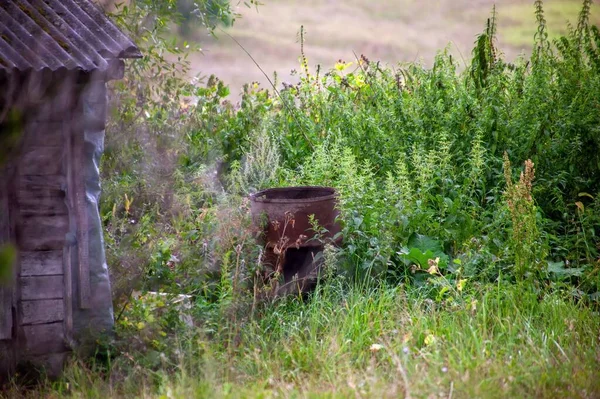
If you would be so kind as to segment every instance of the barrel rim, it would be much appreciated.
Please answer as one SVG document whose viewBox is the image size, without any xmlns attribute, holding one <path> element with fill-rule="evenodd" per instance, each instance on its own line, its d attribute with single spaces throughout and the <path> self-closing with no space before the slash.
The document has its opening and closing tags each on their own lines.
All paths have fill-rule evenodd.
<svg viewBox="0 0 600 399">
<path fill-rule="evenodd" d="M 250 195 L 251 201 L 258 203 L 279 203 L 283 204 L 298 203 L 312 203 L 324 201 L 328 201 L 337 199 L 337 192 L 334 187 L 322 186 L 291 186 L 287 187 L 278 187 L 262 190 Z M 259 197 L 268 193 L 288 191 L 298 191 L 301 190 L 327 190 L 331 193 L 323 196 L 299 199 L 279 198 L 259 198 Z"/>
</svg>

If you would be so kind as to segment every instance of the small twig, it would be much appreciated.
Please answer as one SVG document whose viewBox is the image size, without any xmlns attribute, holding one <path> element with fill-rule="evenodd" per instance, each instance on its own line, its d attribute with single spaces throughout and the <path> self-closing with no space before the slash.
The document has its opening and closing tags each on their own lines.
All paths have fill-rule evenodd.
<svg viewBox="0 0 600 399">
<path fill-rule="evenodd" d="M 303 126 L 298 119 L 292 109 L 283 98 L 271 79 L 270 78 L 256 60 L 243 45 L 230 34 L 221 28 L 219 27 L 218 29 L 236 43 L 248 56 L 260 71 L 265 77 L 282 103 L 298 124 L 302 129 Z M 313 151 L 315 149 L 314 145 L 304 130 L 302 130 L 302 134 Z"/>
<path fill-rule="evenodd" d="M 126 308 L 129 304 L 131 300 L 131 297 L 134 291 L 133 287 L 130 291 L 124 304 L 115 320 L 115 322 L 118 322 L 120 319 Z"/>
<path fill-rule="evenodd" d="M 419 51 L 417 51 L 417 52 L 414 59 L 412 63 L 414 63 L 412 64 L 416 63 L 417 60 L 419 55 Z"/>
<path fill-rule="evenodd" d="M 357 62 L 358 68 L 356 69 L 361 69 L 366 75 L 366 72 L 364 68 L 362 66 L 360 62 L 360 59 L 354 50 L 353 53 L 353 54 Z"/>
<path fill-rule="evenodd" d="M 390 341 L 385 342 L 385 347 L 387 351 L 395 365 L 397 370 L 401 376 L 403 380 L 404 384 L 404 389 L 405 399 L 411 399 L 410 389 L 408 376 L 400 358 L 391 348 Z"/>
<path fill-rule="evenodd" d="M 459 47 L 458 46 L 455 42 L 452 42 L 452 43 L 458 52 L 463 62 L 463 64 L 466 68 L 467 64 L 464 57 L 463 56 L 462 52 L 461 52 Z"/>
</svg>

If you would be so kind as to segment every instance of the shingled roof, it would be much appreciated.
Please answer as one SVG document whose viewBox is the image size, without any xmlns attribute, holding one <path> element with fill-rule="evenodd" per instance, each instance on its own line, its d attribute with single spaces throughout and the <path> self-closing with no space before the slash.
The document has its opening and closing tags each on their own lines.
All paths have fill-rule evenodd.
<svg viewBox="0 0 600 399">
<path fill-rule="evenodd" d="M 141 53 L 132 41 L 119 30 L 100 8 L 88 0 L 0 0 L 0 72 L 9 73 L 16 71 L 22 72 L 47 70 L 56 71 L 63 69 L 88 72 L 105 71 L 110 68 L 110 61 L 125 58 L 141 58 Z"/>
</svg>

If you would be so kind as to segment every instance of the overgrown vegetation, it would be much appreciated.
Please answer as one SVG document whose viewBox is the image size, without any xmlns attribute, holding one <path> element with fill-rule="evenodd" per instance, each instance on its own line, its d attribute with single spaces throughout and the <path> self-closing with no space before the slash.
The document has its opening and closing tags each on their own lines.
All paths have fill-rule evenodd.
<svg viewBox="0 0 600 399">
<path fill-rule="evenodd" d="M 133 64 L 123 81 L 114 83 L 111 99 L 114 106 L 102 167 L 104 185 L 102 209 L 108 258 L 113 275 L 117 336 L 95 360 L 77 359 L 60 381 L 40 386 L 35 394 L 86 396 L 231 397 L 314 396 L 337 397 L 358 396 L 385 397 L 438 395 L 465 397 L 594 397 L 599 395 L 600 220 L 600 30 L 588 23 L 592 2 L 584 0 L 579 19 L 566 36 L 549 42 L 541 0 L 535 2 L 536 31 L 533 55 L 507 63 L 495 43 L 495 13 L 477 39 L 470 64 L 463 69 L 445 50 L 439 53 L 431 69 L 414 63 L 388 68 L 361 56 L 327 70 L 310 70 L 301 48 L 299 83 L 265 89 L 249 84 L 238 106 L 227 101 L 228 87 L 213 76 L 203 84 L 186 82 L 180 73 L 186 71 L 184 46 L 163 41 L 170 16 L 150 2 L 144 7 L 119 11 L 118 21 L 144 48 L 145 58 Z M 266 187 L 302 184 L 333 186 L 338 190 L 344 241 L 340 248 L 325 247 L 325 276 L 311 296 L 264 300 L 260 261 L 262 249 L 250 224 L 246 194 Z M 154 14 L 164 17 L 140 30 L 140 12 Z"/>
</svg>

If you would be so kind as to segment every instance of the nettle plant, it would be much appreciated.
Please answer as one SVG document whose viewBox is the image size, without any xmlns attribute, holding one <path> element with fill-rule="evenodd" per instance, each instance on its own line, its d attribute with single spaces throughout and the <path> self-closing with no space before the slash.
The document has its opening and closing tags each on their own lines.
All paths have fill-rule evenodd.
<svg viewBox="0 0 600 399">
<path fill-rule="evenodd" d="M 590 2 L 585 0 L 576 27 L 552 43 L 548 40 L 542 2 L 536 2 L 537 31 L 531 58 L 505 62 L 496 46 L 496 18 L 494 13 L 477 39 L 471 64 L 459 73 L 455 60 L 446 52 L 439 53 L 431 69 L 415 64 L 401 65 L 393 70 L 361 56 L 350 62 L 339 61 L 332 70 L 311 72 L 302 53 L 299 84 L 285 86 L 274 102 L 279 111 L 270 121 L 272 137 L 279 149 L 284 184 L 328 184 L 339 188 L 348 263 L 360 270 L 393 271 L 411 277 L 405 256 L 420 250 L 420 268 L 431 259 L 421 257 L 428 251 L 410 245 L 418 236 L 427 237 L 438 248 L 450 259 L 446 271 L 494 279 L 501 274 L 519 279 L 532 273 L 546 281 L 566 278 L 583 284 L 593 293 L 597 286 L 579 278 L 598 267 L 598 178 L 598 112 L 600 93 L 598 63 L 599 29 L 589 25 Z M 525 162 L 524 181 L 514 183 L 505 176 L 505 152 L 516 163 Z"/>
<path fill-rule="evenodd" d="M 214 76 L 201 85 L 184 79 L 186 54 L 193 48 L 164 39 L 171 20 L 160 20 L 162 6 L 149 2 L 136 2 L 139 7 L 121 11 L 121 23 L 138 22 L 129 27 L 148 48 L 147 57 L 136 63 L 123 82 L 114 87 L 113 100 L 120 113 L 114 114 L 102 168 L 106 180 L 103 207 L 111 262 L 135 269 L 135 275 L 122 278 L 156 290 L 190 293 L 207 319 L 202 322 L 218 332 L 217 316 L 230 312 L 218 304 L 233 304 L 243 296 L 239 288 L 253 281 L 261 251 L 250 235 L 242 197 L 268 186 L 308 184 L 333 186 L 339 191 L 344 243 L 334 251 L 339 273 L 345 271 L 359 280 L 366 276 L 423 287 L 441 301 L 462 293 L 467 281 L 535 280 L 537 285 L 568 285 L 583 298 L 592 299 L 600 290 L 597 279 L 600 225 L 598 157 L 600 82 L 599 29 L 589 25 L 589 2 L 585 2 L 576 28 L 551 44 L 546 35 L 542 4 L 537 2 L 538 31 L 532 56 L 508 63 L 495 46 L 496 22 L 493 15 L 475 42 L 471 63 L 463 70 L 446 50 L 439 53 L 431 67 L 412 63 L 389 68 L 364 56 L 336 63 L 332 69 L 310 69 L 303 50 L 305 36 L 302 30 L 299 83 L 265 90 L 256 84 L 246 85 L 238 107 L 226 100 L 230 89 Z M 521 180 L 506 162 L 505 152 L 514 165 L 525 165 Z M 144 20 L 127 13 L 153 11 Z"/>
</svg>

